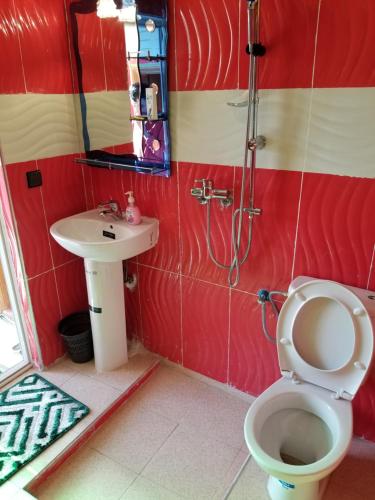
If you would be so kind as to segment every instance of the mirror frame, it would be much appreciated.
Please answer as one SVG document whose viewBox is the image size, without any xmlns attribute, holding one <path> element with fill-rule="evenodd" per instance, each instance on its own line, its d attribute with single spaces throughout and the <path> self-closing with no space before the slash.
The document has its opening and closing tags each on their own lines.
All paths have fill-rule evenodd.
<svg viewBox="0 0 375 500">
<path fill-rule="evenodd" d="M 142 142 L 146 151 L 146 141 L 151 141 L 152 149 L 154 144 L 160 145 L 158 138 L 152 136 L 154 129 L 162 130 L 163 160 L 148 159 L 134 154 L 116 154 L 101 150 L 91 150 L 90 145 L 90 138 L 87 120 L 87 101 L 84 90 L 83 81 L 84 70 L 79 48 L 79 31 L 77 15 L 90 14 L 97 11 L 97 0 L 76 0 L 69 5 L 69 22 L 72 51 L 72 65 L 75 70 L 74 84 L 79 97 L 80 111 L 82 123 L 82 134 L 85 158 L 76 159 L 76 161 L 90 166 L 102 168 L 127 170 L 154 175 L 169 177 L 171 173 L 170 168 L 170 138 L 168 117 L 167 48 L 168 31 L 167 26 L 167 9 L 166 0 L 114 0 L 117 8 L 120 9 L 135 5 L 137 14 L 138 45 L 141 51 L 142 41 L 138 24 L 146 19 L 154 20 L 155 16 L 146 12 L 139 12 L 139 7 L 160 3 L 160 9 L 163 13 L 163 18 L 158 19 L 158 23 L 162 22 L 164 31 L 164 54 L 152 57 L 148 51 L 148 57 L 141 57 L 139 50 L 136 59 L 141 84 L 140 95 L 144 96 L 145 88 L 142 84 L 142 63 L 149 61 L 163 61 L 160 65 L 160 79 L 163 83 L 158 90 L 161 94 L 158 99 L 162 101 L 162 109 L 158 114 L 157 119 L 149 120 L 147 115 L 128 117 L 132 123 L 133 137 L 135 137 L 135 129 L 142 129 Z M 127 65 L 128 81 L 130 80 L 129 59 L 133 57 L 128 52 L 124 54 Z M 132 109 L 131 85 L 129 85 L 129 96 L 130 106 Z M 160 127 L 154 126 L 161 122 Z M 124 25 L 124 39 L 126 26 Z"/>
</svg>

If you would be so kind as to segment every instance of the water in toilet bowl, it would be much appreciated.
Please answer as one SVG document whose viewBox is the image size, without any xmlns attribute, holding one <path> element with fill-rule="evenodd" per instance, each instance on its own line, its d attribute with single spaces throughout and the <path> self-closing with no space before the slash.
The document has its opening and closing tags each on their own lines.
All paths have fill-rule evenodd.
<svg viewBox="0 0 375 500">
<path fill-rule="evenodd" d="M 331 450 L 333 442 L 332 435 L 328 427 L 322 419 L 312 413 L 302 409 L 289 408 L 281 410 L 271 415 L 264 423 L 261 434 L 260 444 L 265 452 L 275 459 L 291 465 L 299 465 L 301 466 L 313 463 L 321 459 Z"/>
</svg>

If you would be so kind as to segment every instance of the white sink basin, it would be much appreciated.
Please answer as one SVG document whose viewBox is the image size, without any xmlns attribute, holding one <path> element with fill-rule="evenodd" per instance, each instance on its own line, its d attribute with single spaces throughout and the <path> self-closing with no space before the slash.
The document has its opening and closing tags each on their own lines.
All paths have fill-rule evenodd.
<svg viewBox="0 0 375 500">
<path fill-rule="evenodd" d="M 83 258 L 100 262 L 115 262 L 131 258 L 155 246 L 158 240 L 159 228 L 158 219 L 143 217 L 141 224 L 133 226 L 128 224 L 125 220 L 113 220 L 110 215 L 100 216 L 98 208 L 57 221 L 51 226 L 50 231 L 54 239 L 64 248 L 70 252 Z"/>
<path fill-rule="evenodd" d="M 159 233 L 159 221 L 153 218 L 143 217 L 141 224 L 134 226 L 128 224 L 123 220 L 114 220 L 109 214 L 104 216 L 99 215 L 99 209 L 95 209 L 60 220 L 51 226 L 50 231 L 55 240 L 64 248 L 70 252 L 84 258 L 84 264 L 86 279 L 96 367 L 99 372 L 113 370 L 123 366 L 127 361 L 126 321 L 124 303 L 124 281 L 122 260 L 128 259 L 148 250 L 157 244 Z"/>
</svg>

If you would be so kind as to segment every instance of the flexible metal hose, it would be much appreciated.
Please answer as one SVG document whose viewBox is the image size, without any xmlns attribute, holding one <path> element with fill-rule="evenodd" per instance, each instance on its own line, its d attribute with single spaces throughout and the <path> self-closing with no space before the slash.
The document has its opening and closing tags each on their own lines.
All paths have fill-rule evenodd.
<svg viewBox="0 0 375 500">
<path fill-rule="evenodd" d="M 257 300 L 261 304 L 262 324 L 262 328 L 265 336 L 268 340 L 274 344 L 276 344 L 276 338 L 271 336 L 269 332 L 267 324 L 266 309 L 267 301 L 271 304 L 274 313 L 277 318 L 279 314 L 279 310 L 273 298 L 273 295 L 281 295 L 287 297 L 288 295 L 286 292 L 274 290 L 269 292 L 268 295 L 267 300 Z"/>
</svg>

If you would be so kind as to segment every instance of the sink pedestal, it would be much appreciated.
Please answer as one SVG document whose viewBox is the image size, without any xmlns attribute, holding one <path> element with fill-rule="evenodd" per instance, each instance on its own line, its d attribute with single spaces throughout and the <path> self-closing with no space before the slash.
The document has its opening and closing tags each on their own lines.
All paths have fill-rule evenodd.
<svg viewBox="0 0 375 500">
<path fill-rule="evenodd" d="M 122 261 L 114 262 L 99 262 L 87 259 L 84 259 L 85 270 L 93 338 L 95 361 L 95 365 L 98 372 L 109 371 L 118 368 L 128 362 L 127 349 L 124 293 L 123 272 Z"/>
</svg>

